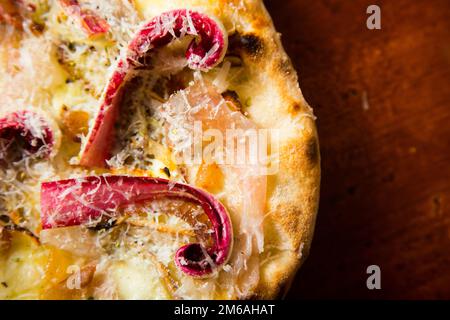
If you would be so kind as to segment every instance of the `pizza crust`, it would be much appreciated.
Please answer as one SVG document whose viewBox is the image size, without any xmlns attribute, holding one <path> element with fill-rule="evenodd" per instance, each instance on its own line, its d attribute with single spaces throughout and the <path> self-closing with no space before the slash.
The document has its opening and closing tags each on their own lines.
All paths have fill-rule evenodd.
<svg viewBox="0 0 450 320">
<path fill-rule="evenodd" d="M 308 255 L 313 234 L 316 214 L 318 207 L 320 180 L 320 157 L 317 133 L 312 111 L 302 95 L 296 73 L 281 44 L 280 35 L 276 32 L 270 17 L 261 1 L 245 1 L 243 6 L 239 11 L 239 24 L 236 24 L 236 32 L 249 39 L 243 49 L 245 62 L 253 72 L 251 74 L 253 85 L 248 88 L 253 96 L 254 103 L 247 110 L 250 118 L 263 128 L 275 128 L 282 129 L 279 144 L 279 169 L 276 174 L 268 177 L 267 216 L 264 223 L 265 243 L 261 269 L 261 280 L 254 297 L 264 299 L 277 297 L 284 294 L 297 270 Z M 219 1 L 220 11 L 234 10 L 227 1 Z M 270 248 L 283 246 L 283 250 L 275 252 L 276 258 L 270 258 Z M 264 262 L 264 256 L 267 256 L 268 262 Z"/>
</svg>

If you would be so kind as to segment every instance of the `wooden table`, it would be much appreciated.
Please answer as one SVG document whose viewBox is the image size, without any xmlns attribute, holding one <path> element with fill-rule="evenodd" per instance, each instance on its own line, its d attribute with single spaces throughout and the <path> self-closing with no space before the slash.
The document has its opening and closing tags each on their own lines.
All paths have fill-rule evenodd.
<svg viewBox="0 0 450 320">
<path fill-rule="evenodd" d="M 266 0 L 266 4 L 278 29 L 283 35 L 283 43 L 300 76 L 300 85 L 307 100 L 314 107 L 318 120 L 323 172 L 321 199 L 316 231 L 309 258 L 297 275 L 287 298 L 385 298 L 389 299 L 450 298 L 450 0 L 385 0 Z M 366 25 L 366 9 L 371 3 L 381 6 L 382 30 L 367 30 Z M 366 268 L 373 263 L 381 267 L 381 290 L 368 290 L 366 286 Z"/>
</svg>

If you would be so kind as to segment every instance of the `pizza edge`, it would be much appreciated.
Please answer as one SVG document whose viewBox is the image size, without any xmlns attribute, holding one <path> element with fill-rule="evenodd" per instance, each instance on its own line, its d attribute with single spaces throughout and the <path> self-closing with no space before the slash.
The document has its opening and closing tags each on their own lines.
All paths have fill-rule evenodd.
<svg viewBox="0 0 450 320">
<path fill-rule="evenodd" d="M 319 143 L 314 117 L 301 115 L 310 115 L 312 111 L 302 94 L 299 84 L 297 74 L 291 62 L 282 45 L 280 35 L 276 30 L 270 15 L 261 0 L 252 1 L 245 1 L 251 9 L 242 14 L 252 25 L 251 31 L 260 42 L 260 51 L 255 54 L 254 58 L 245 62 L 252 64 L 254 68 L 266 74 L 268 81 L 264 86 L 275 86 L 281 94 L 281 99 L 275 108 L 284 118 L 291 117 L 301 117 L 303 129 L 298 130 L 293 137 L 281 142 L 280 147 L 280 165 L 279 172 L 273 177 L 268 178 L 269 183 L 267 203 L 267 207 L 273 218 L 268 223 L 275 223 L 285 235 L 290 243 L 291 249 L 285 255 L 266 264 L 261 267 L 261 279 L 253 298 L 264 299 L 281 297 L 286 294 L 298 270 L 308 256 L 314 231 L 316 216 L 318 210 L 321 173 Z M 221 1 L 221 5 L 225 5 L 227 1 Z"/>
</svg>

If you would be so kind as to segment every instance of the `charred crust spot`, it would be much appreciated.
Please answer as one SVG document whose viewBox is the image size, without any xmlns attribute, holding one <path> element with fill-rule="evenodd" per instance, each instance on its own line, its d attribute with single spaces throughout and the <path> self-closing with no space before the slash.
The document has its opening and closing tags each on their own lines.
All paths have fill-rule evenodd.
<svg viewBox="0 0 450 320">
<path fill-rule="evenodd" d="M 252 34 L 247 34 L 249 35 L 245 35 L 241 38 L 241 42 L 243 46 L 243 47 L 246 51 L 248 53 L 253 56 L 257 56 L 261 54 L 263 49 L 262 40 L 258 37 Z"/>
<path fill-rule="evenodd" d="M 296 114 L 301 111 L 301 105 L 298 103 L 293 103 L 289 108 L 289 112 L 295 115 Z"/>
<path fill-rule="evenodd" d="M 319 151 L 317 142 L 315 138 L 310 138 L 307 143 L 306 146 L 305 150 L 306 156 L 309 162 L 313 165 L 317 164 L 319 160 Z"/>
<path fill-rule="evenodd" d="M 238 32 L 229 37 L 229 49 L 230 53 L 234 53 L 245 54 L 255 58 L 262 56 L 264 48 L 263 40 L 259 37 L 253 34 L 241 34 Z"/>
</svg>

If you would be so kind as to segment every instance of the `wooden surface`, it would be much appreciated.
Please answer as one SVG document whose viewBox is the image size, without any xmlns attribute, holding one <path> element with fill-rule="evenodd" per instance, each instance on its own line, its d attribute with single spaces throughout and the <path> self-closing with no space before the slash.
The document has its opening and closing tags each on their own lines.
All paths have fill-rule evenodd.
<svg viewBox="0 0 450 320">
<path fill-rule="evenodd" d="M 388 1 L 354 0 L 265 0 L 279 32 L 283 34 L 283 43 L 300 76 L 300 85 L 307 100 L 315 109 L 320 137 L 323 173 L 319 214 L 310 256 L 297 275 L 287 298 L 375 298 L 398 299 L 425 298 L 450 298 L 450 32 L 450 0 L 392 0 Z M 366 7 L 372 3 L 381 6 L 382 30 L 371 31 L 366 28 Z M 367 290 L 366 285 L 366 267 L 375 263 L 381 267 L 381 290 Z"/>
</svg>

